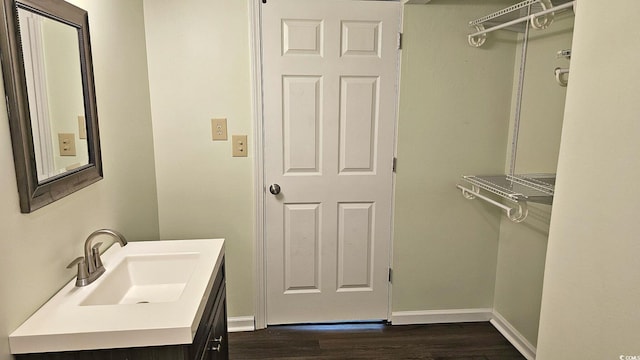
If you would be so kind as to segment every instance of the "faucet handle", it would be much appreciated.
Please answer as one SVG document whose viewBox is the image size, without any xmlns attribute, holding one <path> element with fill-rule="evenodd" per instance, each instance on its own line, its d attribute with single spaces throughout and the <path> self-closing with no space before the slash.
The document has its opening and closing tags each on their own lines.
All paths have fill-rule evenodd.
<svg viewBox="0 0 640 360">
<path fill-rule="evenodd" d="M 85 258 L 81 256 L 75 259 L 65 268 L 70 269 L 76 265 L 85 264 Z"/>
<path fill-rule="evenodd" d="M 100 246 L 104 243 L 100 242 L 99 242 L 92 246 L 92 255 L 93 259 L 96 269 L 102 268 L 103 266 L 100 256 Z"/>
<path fill-rule="evenodd" d="M 85 280 L 89 277 L 88 270 L 85 258 L 81 256 L 73 260 L 67 267 L 67 269 L 69 269 L 76 265 L 77 265 L 77 277 L 76 284 Z"/>
</svg>

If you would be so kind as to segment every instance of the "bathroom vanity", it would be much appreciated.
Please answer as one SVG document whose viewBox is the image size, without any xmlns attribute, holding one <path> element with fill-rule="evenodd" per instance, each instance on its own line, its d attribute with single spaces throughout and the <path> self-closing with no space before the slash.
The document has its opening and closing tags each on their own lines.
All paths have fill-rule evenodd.
<svg viewBox="0 0 640 360">
<path fill-rule="evenodd" d="M 75 287 L 75 278 L 9 336 L 11 351 L 17 360 L 81 359 L 102 360 L 179 360 L 228 359 L 224 248 L 222 239 L 190 240 L 131 242 L 124 247 L 113 246 L 102 256 L 106 274 L 86 287 Z"/>
</svg>

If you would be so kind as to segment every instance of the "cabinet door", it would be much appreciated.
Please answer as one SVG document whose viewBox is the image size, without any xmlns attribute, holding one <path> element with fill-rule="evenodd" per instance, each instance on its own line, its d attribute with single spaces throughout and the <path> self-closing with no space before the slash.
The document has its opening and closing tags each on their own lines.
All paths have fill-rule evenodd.
<svg viewBox="0 0 640 360">
<path fill-rule="evenodd" d="M 214 315 L 212 327 L 207 347 L 208 351 L 208 355 L 206 359 L 211 360 L 228 360 L 228 347 L 226 301 L 226 288 L 223 286 L 217 297 L 214 309 Z"/>
</svg>

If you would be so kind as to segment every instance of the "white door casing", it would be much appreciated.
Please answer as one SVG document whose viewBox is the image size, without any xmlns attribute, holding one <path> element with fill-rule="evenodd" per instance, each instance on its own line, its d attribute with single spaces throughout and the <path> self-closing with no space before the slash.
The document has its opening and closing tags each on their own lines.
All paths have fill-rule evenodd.
<svg viewBox="0 0 640 360">
<path fill-rule="evenodd" d="M 397 36 L 400 28 L 401 6 L 398 2 L 327 0 L 269 0 L 262 8 L 262 45 L 264 126 L 265 236 L 267 324 L 387 319 L 389 299 L 388 271 L 391 251 L 392 175 L 396 117 L 398 62 Z M 281 193 L 273 196 L 268 189 L 270 184 L 279 184 Z"/>
<path fill-rule="evenodd" d="M 26 11 L 18 11 L 21 26 L 20 31 L 25 68 L 25 78 L 27 85 L 29 111 L 31 118 L 36 169 L 38 180 L 42 180 L 58 175 L 54 159 L 54 150 L 47 90 L 47 80 L 42 30 L 42 16 Z"/>
</svg>

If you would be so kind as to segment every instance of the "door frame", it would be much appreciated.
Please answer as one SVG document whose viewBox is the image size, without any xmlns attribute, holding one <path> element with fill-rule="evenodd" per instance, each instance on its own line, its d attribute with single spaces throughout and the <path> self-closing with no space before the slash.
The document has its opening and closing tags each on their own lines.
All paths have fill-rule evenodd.
<svg viewBox="0 0 640 360">
<path fill-rule="evenodd" d="M 249 12 L 251 64 L 251 81 L 253 128 L 254 184 L 255 207 L 254 212 L 254 324 L 255 330 L 267 328 L 266 280 L 265 243 L 265 213 L 266 193 L 264 161 L 264 124 L 263 111 L 264 107 L 262 85 L 263 72 L 262 67 L 262 35 L 261 31 L 262 7 L 262 2 L 267 0 L 247 0 Z M 394 123 L 394 158 L 397 158 L 397 148 L 400 90 L 401 50 L 399 50 L 397 64 L 396 99 L 396 107 Z M 396 173 L 393 172 L 392 186 L 390 250 L 389 267 L 393 269 L 393 255 Z M 390 281 L 388 295 L 388 310 L 387 319 L 391 319 L 392 311 L 392 297 L 393 285 Z M 403 28 L 404 6 L 405 0 L 390 0 L 401 3 L 400 20 L 400 32 Z"/>
</svg>

